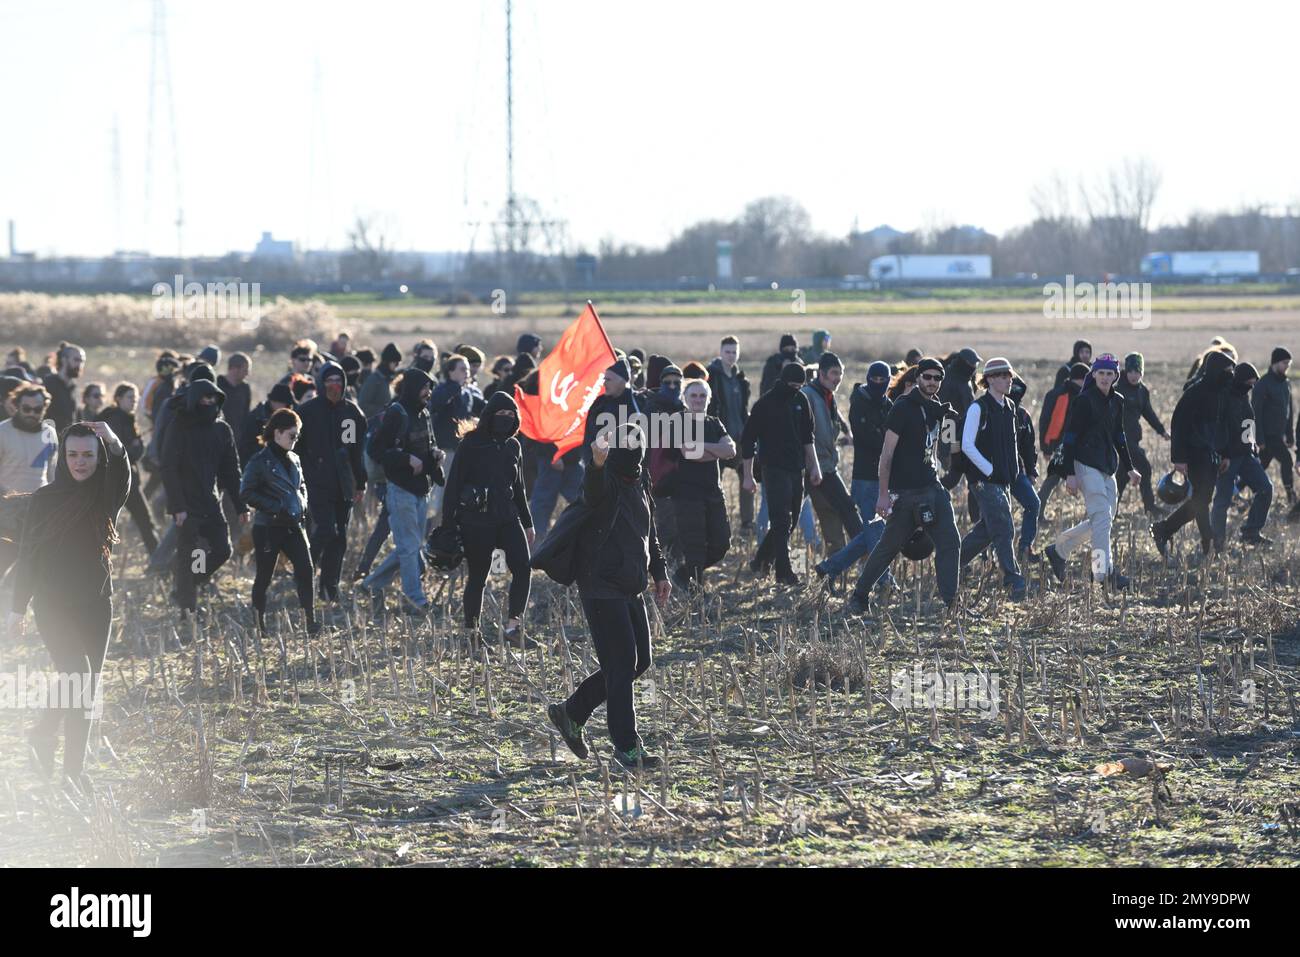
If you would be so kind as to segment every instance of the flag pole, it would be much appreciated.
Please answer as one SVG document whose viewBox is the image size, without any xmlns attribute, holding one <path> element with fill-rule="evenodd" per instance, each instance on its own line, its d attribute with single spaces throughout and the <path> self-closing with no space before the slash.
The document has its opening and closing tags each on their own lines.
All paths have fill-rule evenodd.
<svg viewBox="0 0 1300 957">
<path fill-rule="evenodd" d="M 605 329 L 592 300 L 588 299 L 587 304 L 588 308 L 591 309 L 593 316 L 610 352 L 617 358 L 617 353 Z"/>
</svg>

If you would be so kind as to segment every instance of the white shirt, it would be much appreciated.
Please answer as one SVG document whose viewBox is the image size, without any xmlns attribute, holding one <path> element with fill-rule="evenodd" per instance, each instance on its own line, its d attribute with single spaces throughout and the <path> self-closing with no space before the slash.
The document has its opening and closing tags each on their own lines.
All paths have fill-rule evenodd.
<svg viewBox="0 0 1300 957">
<path fill-rule="evenodd" d="M 976 439 L 981 421 L 981 408 L 978 402 L 974 402 L 968 407 L 961 445 L 964 455 L 987 477 L 991 477 L 993 470 L 993 465 L 987 458 L 980 453 L 976 446 Z M 1004 395 L 1000 400 L 995 396 L 995 400 L 1005 407 L 1007 400 Z"/>
</svg>

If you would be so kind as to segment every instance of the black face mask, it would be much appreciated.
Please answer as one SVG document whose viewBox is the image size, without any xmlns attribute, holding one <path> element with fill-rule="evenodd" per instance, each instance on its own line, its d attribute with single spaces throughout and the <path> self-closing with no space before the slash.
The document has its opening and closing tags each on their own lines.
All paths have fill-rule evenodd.
<svg viewBox="0 0 1300 957">
<path fill-rule="evenodd" d="M 207 424 L 214 423 L 220 413 L 220 406 L 216 404 L 208 405 L 200 404 L 196 406 L 195 413 L 196 418 L 200 423 Z"/>
<path fill-rule="evenodd" d="M 616 476 L 629 481 L 639 478 L 641 473 L 643 454 L 643 450 L 639 447 L 634 449 L 628 448 L 615 448 L 610 451 L 608 459 L 609 468 Z"/>
<path fill-rule="evenodd" d="M 417 368 L 427 373 L 431 373 L 433 366 L 433 359 L 430 357 L 420 357 L 422 358 L 417 358 L 413 364 L 415 368 Z"/>
<path fill-rule="evenodd" d="M 517 416 L 512 415 L 494 415 L 490 424 L 490 431 L 493 437 L 502 439 L 512 437 L 516 432 L 519 424 Z"/>
</svg>

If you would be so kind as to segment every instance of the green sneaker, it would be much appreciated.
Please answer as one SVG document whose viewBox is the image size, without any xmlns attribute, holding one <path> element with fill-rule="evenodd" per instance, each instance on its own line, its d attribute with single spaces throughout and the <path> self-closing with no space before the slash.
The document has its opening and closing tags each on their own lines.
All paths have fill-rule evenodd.
<svg viewBox="0 0 1300 957">
<path fill-rule="evenodd" d="M 627 769 L 632 770 L 643 769 L 647 771 L 658 769 L 662 763 L 660 758 L 646 752 L 643 746 L 639 744 L 627 751 L 621 751 L 615 748 L 614 755 L 617 761 Z"/>
<path fill-rule="evenodd" d="M 569 749 L 577 756 L 582 759 L 586 759 L 589 753 L 582 734 L 582 726 L 573 721 L 568 714 L 563 703 L 549 705 L 547 713 L 551 722 L 559 732 Z"/>
</svg>

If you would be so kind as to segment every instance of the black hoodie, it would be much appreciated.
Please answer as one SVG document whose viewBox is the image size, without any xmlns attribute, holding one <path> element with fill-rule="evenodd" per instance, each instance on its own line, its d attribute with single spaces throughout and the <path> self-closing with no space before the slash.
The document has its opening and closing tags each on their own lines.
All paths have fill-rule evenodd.
<svg viewBox="0 0 1300 957">
<path fill-rule="evenodd" d="M 423 388 L 433 386 L 433 379 L 420 368 L 412 367 L 404 371 L 397 398 L 387 407 L 376 431 L 369 441 L 368 452 L 370 457 L 383 465 L 386 480 L 414 495 L 421 496 L 428 494 L 434 481 L 443 484 L 439 462 L 441 456 L 433 436 L 431 417 L 426 403 L 419 398 Z M 410 464 L 411 455 L 420 459 L 422 467 L 418 476 Z"/>
<path fill-rule="evenodd" d="M 328 377 L 337 376 L 346 385 L 346 375 L 339 365 L 331 361 L 325 361 L 316 374 L 317 396 L 297 409 L 302 422 L 299 438 L 295 450 L 300 458 L 310 499 L 314 503 L 330 502 L 336 503 L 350 500 L 355 492 L 366 488 L 366 474 L 363 454 L 367 431 L 366 420 L 360 408 L 344 394 L 337 403 L 331 403 L 326 395 L 325 382 Z"/>
<path fill-rule="evenodd" d="M 448 476 L 444 498 L 444 525 L 451 526 L 461 523 L 472 525 L 494 525 L 517 520 L 526 528 L 533 527 L 524 483 L 521 446 L 514 434 L 518 428 L 518 409 L 514 399 L 503 391 L 497 391 L 488 401 L 476 427 L 462 439 Z M 482 511 L 466 509 L 461 494 L 471 488 L 486 489 L 485 507 Z M 498 412 L 507 410 L 514 414 L 514 431 L 507 436 L 493 431 L 493 420 Z"/>
<path fill-rule="evenodd" d="M 239 495 L 240 475 L 238 454 L 229 424 L 219 414 L 225 396 L 214 382 L 201 379 L 192 382 L 172 400 L 180 400 L 166 431 L 162 452 L 161 469 L 169 514 L 185 512 L 193 519 L 216 520 L 222 517 L 218 488 L 227 492 L 239 508 L 243 508 Z M 203 407 L 199 400 L 208 395 L 216 396 L 217 404 Z"/>
<path fill-rule="evenodd" d="M 1227 392 L 1233 380 L 1234 363 L 1231 357 L 1221 352 L 1213 351 L 1206 354 L 1195 378 L 1187 385 L 1176 406 L 1171 421 L 1171 462 L 1185 464 L 1214 459 L 1227 445 L 1226 420 Z"/>
</svg>

